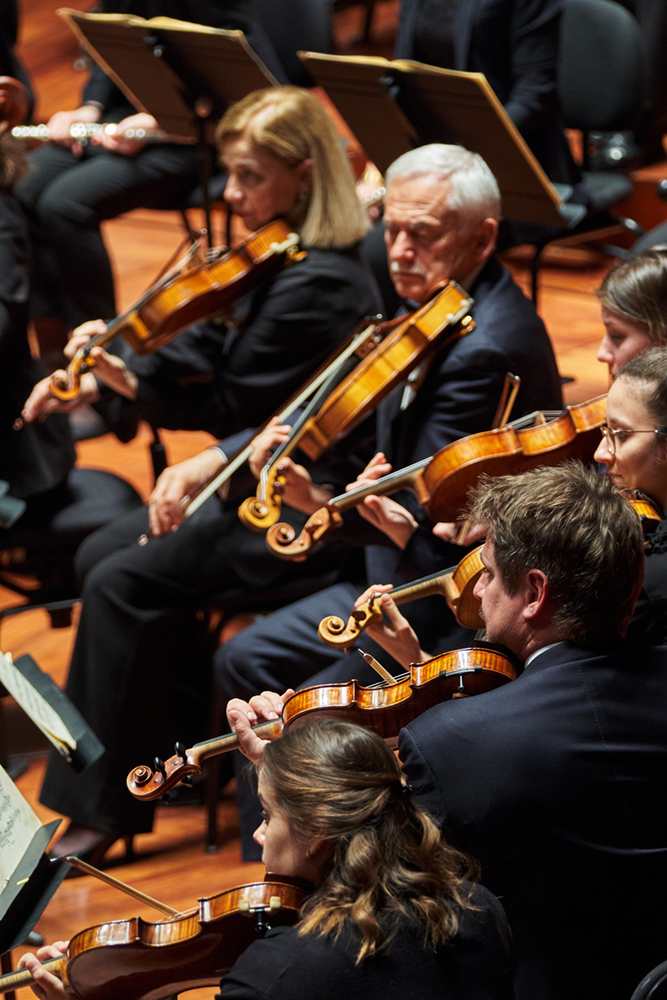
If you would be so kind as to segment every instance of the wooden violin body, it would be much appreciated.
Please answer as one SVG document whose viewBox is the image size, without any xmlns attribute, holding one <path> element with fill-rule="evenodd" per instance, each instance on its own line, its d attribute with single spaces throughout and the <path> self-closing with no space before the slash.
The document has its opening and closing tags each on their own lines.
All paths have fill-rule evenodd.
<svg viewBox="0 0 667 1000">
<path fill-rule="evenodd" d="M 286 726 L 303 724 L 313 719 L 332 718 L 356 723 L 372 729 L 390 743 L 395 743 L 400 729 L 423 712 L 441 701 L 483 692 L 517 677 L 521 667 L 508 651 L 501 651 L 490 643 L 478 642 L 471 648 L 454 651 L 411 666 L 409 673 L 392 685 L 362 686 L 355 681 L 305 688 L 292 695 L 285 704 L 282 719 L 263 723 L 253 728 L 259 738 L 270 740 L 278 738 Z M 149 801 L 160 797 L 185 777 L 200 772 L 203 761 L 209 757 L 238 748 L 238 739 L 234 733 L 226 736 L 204 742 L 189 750 L 177 743 L 177 754 L 165 762 L 157 761 L 154 770 L 144 765 L 134 768 L 127 777 L 127 786 L 133 797 Z"/>
<path fill-rule="evenodd" d="M 293 884 L 266 881 L 238 887 L 200 901 L 196 913 L 160 922 L 148 922 L 139 917 L 105 923 L 76 934 L 70 942 L 67 956 L 49 963 L 50 970 L 61 976 L 68 992 L 82 1000 L 165 1000 L 189 989 L 218 985 L 220 978 L 228 972 L 245 949 L 256 940 L 267 927 L 292 924 L 298 920 L 305 893 Z M 29 972 L 19 972 L 0 979 L 0 993 L 32 981 Z"/>
<path fill-rule="evenodd" d="M 68 367 L 66 377 L 52 375 L 51 392 L 60 400 L 71 400 L 79 394 L 81 375 L 95 366 L 90 354 L 93 347 L 102 346 L 119 335 L 123 336 L 138 355 L 145 355 L 162 347 L 194 323 L 227 307 L 236 299 L 246 294 L 258 283 L 288 260 L 294 260 L 304 255 L 297 251 L 298 238 L 280 218 L 263 227 L 236 248 L 213 260 L 198 261 L 187 257 L 185 266 L 174 271 L 147 292 L 128 310 L 109 324 L 105 332 L 93 338 L 77 352 Z"/>
<path fill-rule="evenodd" d="M 571 459 L 591 462 L 599 440 L 598 431 L 605 419 L 606 396 L 601 396 L 584 403 L 570 406 L 547 419 L 543 413 L 534 413 L 496 429 L 478 433 L 450 443 L 433 456 L 405 469 L 396 471 L 371 484 L 336 497 L 310 517 L 297 537 L 289 524 L 275 524 L 267 534 L 267 544 L 277 556 L 287 559 L 303 557 L 332 529 L 342 524 L 341 513 L 359 503 L 368 495 L 385 495 L 404 489 L 413 491 L 434 522 L 458 520 L 466 505 L 469 492 L 476 484 L 482 474 L 495 475 L 516 474 L 544 465 L 552 465 Z"/>
<path fill-rule="evenodd" d="M 280 477 L 279 459 L 299 447 L 313 461 L 347 434 L 432 351 L 438 350 L 472 330 L 475 322 L 467 314 L 473 302 L 454 281 L 437 291 L 431 300 L 393 325 L 391 332 L 343 379 L 322 403 L 317 412 L 299 427 L 298 433 L 291 435 L 289 442 L 281 447 L 263 472 L 256 496 L 247 499 L 239 508 L 239 517 L 250 530 L 265 531 L 277 522 L 281 507 L 281 495 L 285 480 Z"/>
<path fill-rule="evenodd" d="M 474 587 L 484 568 L 480 555 L 482 548 L 481 544 L 462 558 L 455 568 L 394 588 L 389 594 L 397 605 L 435 594 L 444 596 L 457 621 L 466 628 L 477 629 L 483 627 L 483 621 L 480 616 L 480 605 L 473 593 Z M 382 622 L 381 599 L 384 594 L 374 594 L 366 603 L 353 610 L 347 622 L 335 615 L 323 618 L 318 628 L 318 635 L 326 644 L 336 649 L 346 649 L 355 644 L 367 626 Z"/>
</svg>

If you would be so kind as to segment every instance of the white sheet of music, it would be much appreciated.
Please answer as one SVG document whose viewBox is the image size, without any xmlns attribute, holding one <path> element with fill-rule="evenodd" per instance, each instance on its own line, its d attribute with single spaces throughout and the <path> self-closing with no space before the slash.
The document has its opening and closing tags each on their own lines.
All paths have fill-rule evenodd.
<svg viewBox="0 0 667 1000">
<path fill-rule="evenodd" d="M 10 881 L 12 875 L 36 832 L 40 829 L 42 824 L 5 771 L 0 766 L 0 890 Z"/>
<path fill-rule="evenodd" d="M 77 743 L 62 719 L 46 700 L 13 664 L 11 654 L 0 654 L 0 681 L 25 712 L 63 756 L 69 757 L 72 749 L 76 749 Z"/>
</svg>

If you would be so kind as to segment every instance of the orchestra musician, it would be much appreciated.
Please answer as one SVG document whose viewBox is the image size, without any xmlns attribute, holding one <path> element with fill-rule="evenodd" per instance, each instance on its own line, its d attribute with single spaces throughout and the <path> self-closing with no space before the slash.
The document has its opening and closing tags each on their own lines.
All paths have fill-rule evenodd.
<svg viewBox="0 0 667 1000">
<path fill-rule="evenodd" d="M 123 129 L 160 127 L 153 117 L 137 110 L 98 64 L 94 62 L 78 108 L 55 113 L 47 123 L 53 139 L 30 154 L 31 174 L 18 186 L 17 194 L 27 218 L 35 262 L 31 312 L 42 349 L 42 359 L 53 369 L 62 365 L 58 355 L 66 343 L 66 332 L 93 317 L 113 318 L 116 314 L 113 274 L 100 229 L 101 222 L 139 207 L 160 207 L 181 201 L 200 181 L 200 158 L 195 146 L 164 142 L 147 144 L 122 138 Z M 272 46 L 252 11 L 251 0 L 104 0 L 99 6 L 102 12 L 148 17 L 164 16 L 220 28 L 243 30 L 259 56 L 280 81 L 287 81 Z M 83 147 L 68 134 L 72 123 L 119 122 L 119 132 L 112 136 L 104 134 Z"/>
<path fill-rule="evenodd" d="M 443 995 L 452 1000 L 509 1000 L 513 997 L 510 937 L 502 907 L 489 891 L 464 879 L 470 876 L 470 860 L 440 839 L 436 823 L 412 801 L 395 756 L 376 734 L 345 722 L 326 720 L 292 730 L 268 748 L 258 764 L 263 820 L 255 834 L 268 872 L 312 885 L 296 927 L 276 927 L 250 945 L 219 984 L 221 1000 L 256 1000 L 269 996 L 277 1000 L 316 995 L 324 1000 L 362 996 L 371 1000 L 400 1000 L 407 996 Z M 62 983 L 31 955 L 19 962 L 33 972 L 38 1000 L 66 1000 Z M 40 950 L 41 959 L 59 956 L 66 946 L 62 943 Z"/>
<path fill-rule="evenodd" d="M 667 820 L 659 804 L 667 791 L 667 730 L 663 709 L 667 692 L 667 649 L 636 644 L 623 638 L 641 585 L 644 542 L 639 520 L 611 480 L 575 462 L 482 481 L 474 495 L 470 518 L 487 534 L 483 552 L 484 571 L 476 586 L 489 640 L 506 646 L 526 664 L 518 680 L 483 695 L 440 703 L 409 724 L 399 735 L 399 758 L 418 802 L 432 812 L 454 843 L 480 861 L 482 883 L 502 898 L 514 939 L 517 962 L 515 985 L 518 1000 L 626 1000 L 645 974 L 664 958 L 664 935 L 659 917 L 667 871 Z M 249 728 L 259 719 L 277 717 L 284 699 L 267 691 L 249 704 L 239 700 L 228 705 L 228 717 L 251 759 L 258 759 L 265 745 Z"/>
<path fill-rule="evenodd" d="M 633 258 L 612 269 L 605 278 L 598 292 L 605 332 L 597 354 L 598 360 L 608 365 L 610 377 L 614 379 L 623 365 L 632 358 L 652 347 L 667 346 L 667 247 L 659 245 L 645 250 Z"/>
<path fill-rule="evenodd" d="M 431 455 L 455 439 L 491 428 L 507 371 L 522 377 L 513 417 L 541 408 L 561 408 L 561 395 L 557 369 L 547 334 L 533 307 L 493 255 L 500 211 L 500 196 L 493 176 L 481 158 L 458 147 L 437 144 L 415 149 L 399 158 L 388 170 L 384 220 L 388 258 L 393 281 L 402 299 L 420 304 L 436 281 L 454 279 L 472 294 L 475 329 L 434 358 L 412 395 L 400 387 L 380 404 L 377 411 L 377 454 L 369 465 L 371 477 L 402 467 Z M 323 682 L 346 680 L 353 675 L 370 682 L 372 676 L 342 654 L 338 657 L 317 638 L 317 625 L 326 614 L 347 616 L 360 590 L 359 574 L 264 617 L 225 644 L 216 652 L 216 675 L 223 699 L 247 698 L 268 688 L 302 685 L 315 675 Z M 392 527 L 391 538 L 376 529 L 370 504 L 365 507 L 371 523 L 352 511 L 334 537 L 364 546 L 366 580 L 385 580 L 400 584 L 459 561 L 461 550 L 434 537 L 414 496 L 406 495 L 403 501 L 409 513 Z M 413 603 L 406 612 L 421 634 L 437 638 L 441 599 L 433 598 Z M 251 803 L 243 800 L 238 793 L 244 858 L 251 861 L 257 852 L 250 836 L 256 819 Z M 290 504 L 289 485 L 302 486 L 304 472 L 281 460 L 288 482 L 283 498 Z M 321 488 L 306 513 L 323 506 Z"/>
<path fill-rule="evenodd" d="M 78 571 L 85 577 L 84 604 L 66 690 L 107 749 L 102 759 L 78 777 L 54 758 L 43 787 L 43 800 L 75 821 L 61 850 L 94 850 L 96 861 L 116 835 L 151 830 L 152 809 L 131 799 L 123 786 L 126 773 L 137 761 L 172 739 L 173 726 L 197 739 L 202 725 L 196 711 L 206 704 L 210 672 L 210 644 L 197 611 L 219 593 L 230 602 L 242 595 L 275 597 L 274 581 L 293 571 L 301 595 L 336 577 L 341 551 L 332 547 L 312 569 L 291 571 L 266 550 L 263 538 L 248 531 L 238 520 L 235 504 L 214 496 L 176 533 L 159 527 L 175 508 L 183 518 L 183 498 L 218 472 L 226 460 L 219 450 L 212 448 L 163 472 L 146 508 L 95 533 L 78 552 Z M 368 224 L 355 192 L 353 176 L 333 125 L 317 99 L 306 91 L 286 87 L 257 92 L 227 111 L 217 133 L 229 175 L 225 197 L 249 229 L 256 229 L 280 215 L 300 234 L 307 256 L 261 284 L 238 308 L 244 312 L 225 338 L 220 393 L 227 407 L 227 433 L 243 437 L 249 421 L 262 422 L 342 341 L 365 315 L 377 313 L 377 295 L 356 248 Z M 146 718 L 136 694 L 143 683 L 154 686 L 154 709 Z M 136 541 L 149 527 L 158 537 L 142 548 Z M 188 706 L 196 717 L 188 721 Z"/>
</svg>

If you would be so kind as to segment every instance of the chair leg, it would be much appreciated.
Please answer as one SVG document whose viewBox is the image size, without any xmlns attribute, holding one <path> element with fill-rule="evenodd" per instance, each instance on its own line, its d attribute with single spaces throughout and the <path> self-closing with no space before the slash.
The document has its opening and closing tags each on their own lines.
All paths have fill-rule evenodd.
<svg viewBox="0 0 667 1000">
<path fill-rule="evenodd" d="M 536 246 L 531 265 L 531 298 L 536 311 L 538 310 L 538 291 L 539 269 L 539 263 L 541 255 L 546 245 L 546 244 L 540 246 Z"/>
<path fill-rule="evenodd" d="M 370 42 L 373 18 L 376 0 L 367 0 L 366 7 L 366 13 L 364 22 L 363 37 L 364 44 Z"/>
</svg>

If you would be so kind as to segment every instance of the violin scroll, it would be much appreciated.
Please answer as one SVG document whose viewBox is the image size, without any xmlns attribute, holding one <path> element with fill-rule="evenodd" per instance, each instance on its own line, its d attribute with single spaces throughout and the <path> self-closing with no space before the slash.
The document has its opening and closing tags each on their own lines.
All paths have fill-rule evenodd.
<svg viewBox="0 0 667 1000">
<path fill-rule="evenodd" d="M 280 475 L 280 465 L 275 469 L 271 470 L 266 480 L 258 491 L 258 495 L 245 499 L 238 509 L 238 517 L 251 531 L 262 532 L 276 524 L 280 515 L 281 505 L 281 496 L 284 490 L 285 478 Z"/>
<path fill-rule="evenodd" d="M 144 765 L 137 766 L 129 773 L 126 782 L 129 791 L 135 798 L 147 801 L 152 801 L 163 796 L 180 782 L 188 779 L 193 775 L 201 773 L 201 767 L 198 759 L 201 755 L 195 755 L 196 747 L 191 750 L 186 750 L 182 743 L 177 742 L 175 746 L 176 754 L 164 762 L 156 757 L 154 763 L 154 768 Z"/>
<path fill-rule="evenodd" d="M 333 507 L 326 506 L 320 509 L 310 516 L 297 537 L 293 526 L 286 523 L 279 523 L 272 526 L 267 532 L 266 541 L 268 546 L 277 557 L 284 559 L 294 559 L 307 555 L 327 532 L 342 525 L 343 521 L 342 515 Z"/>
<path fill-rule="evenodd" d="M 337 616 L 329 616 L 322 619 L 318 628 L 318 635 L 323 642 L 336 649 L 349 648 L 366 628 L 382 621 L 382 613 L 378 604 L 382 596 L 374 594 L 370 600 L 359 608 L 352 611 L 347 623 Z"/>
</svg>

